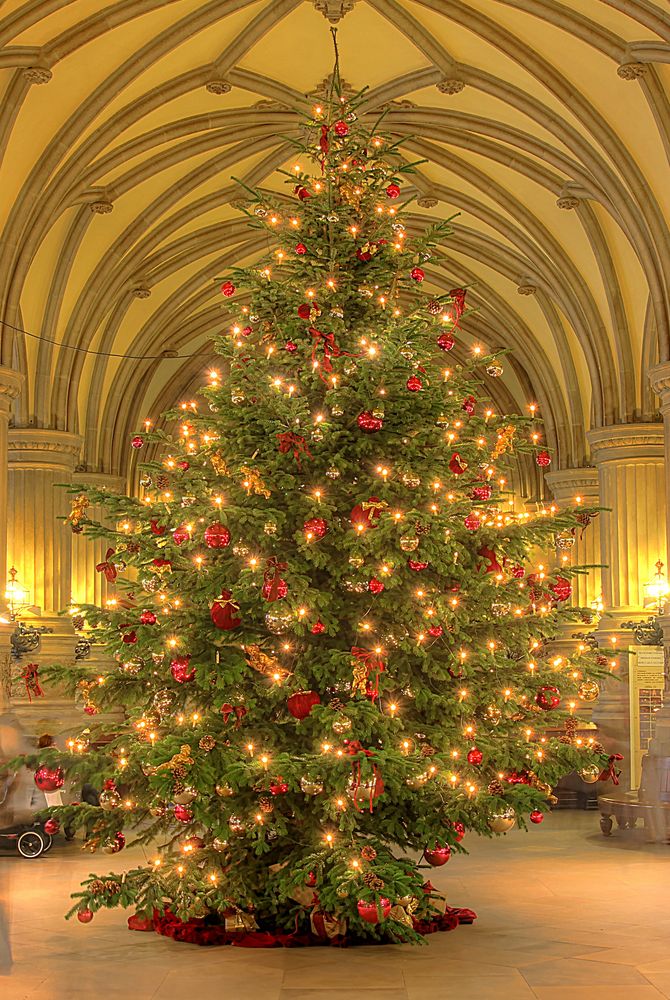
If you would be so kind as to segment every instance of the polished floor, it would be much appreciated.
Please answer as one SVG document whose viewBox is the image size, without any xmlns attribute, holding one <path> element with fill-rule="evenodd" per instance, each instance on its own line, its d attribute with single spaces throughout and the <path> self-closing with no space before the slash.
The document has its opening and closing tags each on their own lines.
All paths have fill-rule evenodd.
<svg viewBox="0 0 670 1000">
<path fill-rule="evenodd" d="M 516 831 L 497 841 L 470 839 L 471 855 L 434 872 L 434 880 L 453 905 L 468 905 L 480 914 L 476 925 L 433 936 L 426 947 L 402 947 L 252 951 L 230 948 L 204 949 L 126 930 L 122 912 L 101 912 L 90 925 L 62 921 L 68 894 L 96 862 L 72 846 L 55 847 L 51 854 L 32 863 L 8 857 L 0 859 L 0 878 L 9 911 L 14 960 L 9 976 L 0 978 L 1 1000 L 224 1000 L 545 1000 L 652 1000 L 670 996 L 670 847 L 645 844 L 640 833 L 615 833 L 608 841 L 600 835 L 596 813 L 557 813 L 528 835 Z"/>
</svg>

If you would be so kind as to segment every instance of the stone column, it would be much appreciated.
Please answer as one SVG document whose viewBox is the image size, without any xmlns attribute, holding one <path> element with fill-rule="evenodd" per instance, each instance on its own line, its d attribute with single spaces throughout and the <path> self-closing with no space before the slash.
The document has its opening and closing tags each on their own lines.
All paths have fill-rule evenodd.
<svg viewBox="0 0 670 1000">
<path fill-rule="evenodd" d="M 568 565 L 578 566 L 583 565 L 597 566 L 586 573 L 573 578 L 573 606 L 589 608 L 600 596 L 602 591 L 601 571 L 600 566 L 602 562 L 599 519 L 595 519 L 594 523 L 575 533 L 573 546 L 559 553 L 560 557 L 568 556 Z M 578 468 L 561 470 L 544 475 L 545 479 L 559 507 L 579 506 L 598 507 L 600 502 L 598 470 L 594 468 Z"/>
<path fill-rule="evenodd" d="M 8 430 L 13 402 L 20 394 L 24 380 L 23 375 L 11 369 L 0 367 L 0 711 L 6 708 L 9 702 L 10 678 L 10 637 L 14 627 L 3 620 L 6 607 L 5 598 L 5 586 L 8 578 L 7 549 L 8 503 Z"/>
<path fill-rule="evenodd" d="M 593 716 L 599 727 L 602 741 L 607 748 L 621 752 L 628 759 L 630 755 L 630 731 L 627 646 L 634 643 L 632 632 L 620 629 L 624 620 L 642 620 L 651 613 L 644 608 L 644 585 L 654 573 L 654 565 L 659 558 L 666 562 L 666 516 L 662 499 L 665 494 L 665 471 L 662 423 L 617 425 L 593 430 L 588 435 L 593 460 L 598 470 L 600 487 L 600 503 L 606 510 L 600 514 L 603 568 L 603 592 L 605 611 L 598 630 L 600 645 L 608 650 L 618 649 L 618 679 L 602 684 L 600 700 Z"/>
<path fill-rule="evenodd" d="M 9 513 L 8 561 L 17 568 L 19 580 L 28 589 L 30 602 L 40 620 L 35 623 L 48 626 L 54 632 L 43 637 L 39 657 L 42 664 L 72 659 L 74 647 L 74 632 L 69 620 L 58 615 L 70 603 L 72 531 L 62 519 L 70 511 L 70 497 L 61 485 L 72 482 L 72 474 L 80 453 L 82 438 L 71 433 L 37 428 L 15 428 L 8 435 Z"/>
<path fill-rule="evenodd" d="M 101 607 L 108 594 L 108 585 L 103 574 L 96 571 L 95 567 L 103 561 L 108 545 L 103 539 L 94 539 L 84 534 L 72 534 L 72 591 L 71 598 L 73 604 L 94 604 Z M 73 477 L 74 482 L 85 487 L 89 486 L 116 492 L 124 492 L 126 482 L 123 477 L 102 473 L 76 472 Z M 106 518 L 103 508 L 92 505 L 87 512 L 92 520 L 104 522 Z"/>
</svg>

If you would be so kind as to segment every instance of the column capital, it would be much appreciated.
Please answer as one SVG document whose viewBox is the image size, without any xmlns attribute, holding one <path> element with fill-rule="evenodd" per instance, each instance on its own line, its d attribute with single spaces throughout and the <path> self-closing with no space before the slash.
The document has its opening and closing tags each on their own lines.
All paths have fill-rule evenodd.
<svg viewBox="0 0 670 1000">
<path fill-rule="evenodd" d="M 12 401 L 20 395 L 25 381 L 24 375 L 16 370 L 0 366 L 0 411 L 9 414 L 11 407 Z"/>
<path fill-rule="evenodd" d="M 653 391 L 660 397 L 661 403 L 661 410 L 665 415 L 670 409 L 670 362 L 665 362 L 650 369 L 648 374 L 650 385 Z"/>
<path fill-rule="evenodd" d="M 545 474 L 544 478 L 554 497 L 559 503 L 574 504 L 575 498 L 579 497 L 589 505 L 598 505 L 600 492 L 598 470 L 594 466 L 585 468 L 567 468 Z"/>
<path fill-rule="evenodd" d="M 612 425 L 607 427 L 593 429 L 587 433 L 593 459 L 596 465 L 612 462 L 653 459 L 662 461 L 664 457 L 664 428 L 662 422 Z"/>
<path fill-rule="evenodd" d="M 64 470 L 72 472 L 79 458 L 83 441 L 80 436 L 69 432 L 27 427 L 10 429 L 8 436 L 8 462 L 13 467 Z"/>
</svg>

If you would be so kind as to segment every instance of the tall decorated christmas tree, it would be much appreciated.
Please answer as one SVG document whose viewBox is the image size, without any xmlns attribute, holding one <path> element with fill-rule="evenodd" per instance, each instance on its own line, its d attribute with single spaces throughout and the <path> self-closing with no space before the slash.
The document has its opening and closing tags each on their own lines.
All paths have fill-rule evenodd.
<svg viewBox="0 0 670 1000">
<path fill-rule="evenodd" d="M 85 923 L 101 907 L 125 906 L 179 937 L 225 941 L 236 933 L 264 934 L 268 943 L 298 934 L 355 939 L 418 941 L 426 930 L 455 923 L 460 914 L 441 915 L 426 874 L 466 846 L 469 834 L 499 835 L 515 824 L 539 823 L 557 779 L 574 768 L 593 781 L 608 769 L 602 746 L 577 739 L 574 710 L 593 697 L 601 667 L 586 644 L 568 658 L 552 653 L 551 638 L 577 612 L 569 608 L 571 568 L 529 565 L 529 552 L 549 551 L 589 521 L 588 510 L 516 513 L 508 487 L 521 461 L 549 464 L 536 411 L 521 417 L 497 412 L 486 388 L 502 373 L 501 359 L 465 347 L 467 291 L 427 289 L 426 261 L 439 259 L 448 224 L 422 228 L 406 193 L 412 169 L 380 122 L 362 125 L 353 102 L 334 95 L 306 119 L 285 193 L 248 192 L 249 225 L 268 234 L 264 259 L 219 278 L 228 327 L 218 342 L 220 369 L 210 372 L 200 400 L 166 416 L 165 430 L 139 433 L 129 444 L 147 455 L 138 498 L 88 490 L 73 497 L 72 527 L 109 540 L 103 571 L 114 590 L 105 607 L 81 609 L 95 639 L 106 644 L 118 665 L 101 679 L 88 675 L 85 663 L 52 672 L 78 692 L 89 716 L 104 710 L 104 724 L 85 718 L 90 731 L 71 738 L 71 756 L 43 751 L 35 777 L 43 788 L 58 785 L 66 772 L 101 789 L 100 803 L 53 808 L 49 826 L 85 827 L 88 847 L 115 853 L 132 840 L 146 846 L 146 865 L 90 877 L 71 910 Z M 107 528 L 87 518 L 92 505 L 104 506 Z"/>
</svg>

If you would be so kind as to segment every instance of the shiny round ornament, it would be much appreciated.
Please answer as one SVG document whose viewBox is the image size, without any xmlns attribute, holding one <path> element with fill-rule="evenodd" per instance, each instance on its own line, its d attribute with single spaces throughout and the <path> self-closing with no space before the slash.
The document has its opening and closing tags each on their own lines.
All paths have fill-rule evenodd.
<svg viewBox="0 0 670 1000">
<path fill-rule="evenodd" d="M 224 296 L 229 298 L 233 296 L 236 290 L 236 286 L 229 280 L 224 282 L 221 286 L 221 292 Z"/>
<path fill-rule="evenodd" d="M 344 413 L 344 409 L 338 404 L 333 404 L 330 409 L 331 416 L 336 417 L 341 417 Z"/>
<path fill-rule="evenodd" d="M 347 716 L 340 716 L 333 721 L 332 726 L 333 731 L 338 735 L 342 735 L 352 729 L 352 721 Z"/>
<path fill-rule="evenodd" d="M 219 837 L 215 837 L 212 841 L 211 845 L 214 850 L 218 853 L 223 853 L 227 849 L 228 845 L 228 841 Z"/>
<path fill-rule="evenodd" d="M 339 469 L 334 466 L 330 466 L 326 471 L 326 475 L 329 479 L 334 480 L 339 479 L 341 474 Z"/>
<path fill-rule="evenodd" d="M 476 747 L 472 747 L 467 754 L 467 762 L 474 766 L 478 766 L 482 764 L 483 758 L 483 754 L 481 750 Z"/>
<path fill-rule="evenodd" d="M 274 521 L 269 521 L 264 524 L 263 529 L 264 533 L 269 536 L 274 536 L 277 532 L 277 525 Z"/>
<path fill-rule="evenodd" d="M 511 611 L 511 604 L 504 602 L 494 602 L 491 606 L 491 610 L 494 617 L 503 617 Z"/>
<path fill-rule="evenodd" d="M 444 631 L 442 625 L 433 625 L 428 628 L 428 635 L 434 638 L 438 638 L 442 636 Z"/>
<path fill-rule="evenodd" d="M 281 776 L 277 776 L 271 783 L 269 786 L 270 793 L 274 796 L 285 795 L 289 790 L 289 785 L 285 782 Z"/>
<path fill-rule="evenodd" d="M 231 832 L 237 835 L 245 833 L 246 825 L 239 815 L 232 814 L 228 820 L 228 825 Z"/>
<path fill-rule="evenodd" d="M 193 506 L 197 501 L 197 497 L 191 494 L 182 496 L 180 504 L 181 508 L 185 508 Z"/>
<path fill-rule="evenodd" d="M 362 567 L 364 563 L 364 558 L 360 556 L 354 555 L 350 556 L 348 561 L 350 565 L 357 569 Z"/>
<path fill-rule="evenodd" d="M 535 699 L 536 704 L 544 711 L 550 711 L 560 706 L 561 698 L 559 690 L 554 686 L 542 686 L 538 692 Z"/>
<path fill-rule="evenodd" d="M 429 564 L 427 561 L 411 559 L 410 557 L 407 564 L 409 569 L 414 572 L 421 572 L 428 568 Z"/>
<path fill-rule="evenodd" d="M 283 611 L 278 609 L 269 611 L 265 614 L 265 624 L 269 631 L 278 635 L 287 632 L 292 626 L 294 619 L 292 614 L 288 611 Z"/>
<path fill-rule="evenodd" d="M 152 802 L 148 810 L 151 816 L 155 818 L 161 818 L 166 815 L 167 809 L 166 804 L 158 800 Z"/>
<path fill-rule="evenodd" d="M 181 525 L 172 532 L 172 537 L 175 544 L 179 546 L 190 539 L 190 533 L 187 529 L 185 525 Z"/>
<path fill-rule="evenodd" d="M 486 716 L 490 724 L 497 726 L 500 722 L 502 718 L 502 711 L 495 706 L 489 706 L 486 711 Z"/>
<path fill-rule="evenodd" d="M 391 903 L 387 898 L 381 897 L 378 903 L 361 900 L 357 901 L 357 909 L 359 917 L 368 924 L 377 924 L 388 918 L 391 911 Z"/>
<path fill-rule="evenodd" d="M 444 865 L 450 860 L 451 854 L 451 848 L 447 845 L 440 846 L 436 844 L 432 849 L 426 848 L 423 855 L 428 864 L 434 867 L 440 867 Z"/>
<path fill-rule="evenodd" d="M 422 282 L 425 277 L 425 273 L 423 269 L 417 266 L 411 269 L 410 274 L 411 279 L 417 282 Z"/>
<path fill-rule="evenodd" d="M 325 631 L 325 627 L 324 623 L 318 620 L 311 628 L 311 633 L 315 635 L 320 635 Z"/>
<path fill-rule="evenodd" d="M 332 212 L 327 214 L 327 221 L 331 223 L 335 223 L 339 222 L 339 216 L 336 212 Z"/>
<path fill-rule="evenodd" d="M 533 810 L 529 816 L 530 821 L 534 824 L 539 824 L 543 822 L 544 818 L 544 814 L 539 810 Z"/>
<path fill-rule="evenodd" d="M 43 792 L 53 792 L 63 787 L 65 779 L 65 775 L 63 769 L 59 767 L 52 767 L 45 764 L 40 764 L 34 773 L 34 781 L 36 786 Z"/>
<path fill-rule="evenodd" d="M 420 392 L 423 388 L 423 384 L 420 378 L 415 375 L 411 375 L 408 379 L 406 383 L 406 388 L 411 392 Z"/>
<path fill-rule="evenodd" d="M 99 804 L 103 811 L 111 811 L 121 806 L 121 797 L 115 786 L 113 781 L 106 782 L 104 787 L 99 796 Z"/>
<path fill-rule="evenodd" d="M 321 699 L 318 693 L 314 691 L 301 691 L 290 696 L 287 701 L 287 707 L 290 714 L 295 718 L 299 720 L 303 720 L 309 716 L 313 708 L 321 703 Z"/>
<path fill-rule="evenodd" d="M 299 255 L 305 255 L 307 252 L 307 248 L 305 244 L 301 242 L 294 247 L 295 253 Z"/>
<path fill-rule="evenodd" d="M 503 374 L 504 370 L 501 364 L 494 363 L 489 365 L 485 367 L 486 374 L 493 378 L 499 377 Z"/>
<path fill-rule="evenodd" d="M 383 426 L 383 418 L 375 417 L 371 411 L 364 411 L 358 415 L 357 420 L 358 427 L 363 431 L 367 433 L 374 433 L 380 431 Z"/>
<path fill-rule="evenodd" d="M 405 784 L 409 787 L 416 790 L 423 787 L 429 780 L 428 774 L 422 773 L 406 778 Z"/>
<path fill-rule="evenodd" d="M 397 199 L 401 192 L 400 186 L 393 180 L 386 188 L 386 194 L 388 198 L 393 199 Z"/>
<path fill-rule="evenodd" d="M 571 549 L 575 545 L 576 539 L 570 530 L 558 533 L 555 539 L 555 545 L 558 550 L 563 551 Z"/>
<path fill-rule="evenodd" d="M 385 585 L 382 581 L 375 577 L 374 577 L 369 580 L 367 587 L 370 593 L 377 595 L 381 593 L 385 590 Z"/>
<path fill-rule="evenodd" d="M 264 206 L 257 205 L 254 210 L 255 215 L 260 218 L 264 218 L 267 217 L 268 211 Z"/>
<path fill-rule="evenodd" d="M 231 536 L 229 529 L 223 524 L 217 522 L 210 525 L 205 529 L 204 536 L 204 540 L 206 547 L 214 549 L 225 548 L 230 544 Z"/>
<path fill-rule="evenodd" d="M 193 813 L 187 806 L 178 804 L 174 806 L 174 817 L 180 822 L 185 824 L 191 822 L 193 819 Z"/>
<path fill-rule="evenodd" d="M 601 768 L 596 764 L 590 764 L 580 770 L 579 774 L 581 778 L 585 783 L 590 784 L 596 783 L 599 780 L 601 772 Z"/>
<path fill-rule="evenodd" d="M 488 825 L 492 832 L 499 834 L 505 833 L 512 829 L 516 822 L 516 818 L 514 809 L 510 807 L 501 812 L 492 813 L 488 820 Z"/>
<path fill-rule="evenodd" d="M 137 450 L 138 449 L 142 448 L 145 440 L 141 436 L 137 435 L 131 439 L 131 447 Z"/>
<path fill-rule="evenodd" d="M 231 388 L 231 402 L 236 405 L 237 405 L 245 401 L 246 397 L 244 393 L 241 389 L 237 388 Z"/>
<path fill-rule="evenodd" d="M 550 454 L 545 450 L 538 452 L 536 457 L 536 461 L 537 465 L 544 468 L 550 465 L 552 460 Z"/>
<path fill-rule="evenodd" d="M 320 540 L 328 533 L 328 525 L 325 519 L 318 517 L 313 517 L 306 521 L 303 526 L 303 529 L 306 535 L 308 541 L 314 539 Z"/>
<path fill-rule="evenodd" d="M 399 542 L 400 548 L 403 552 L 411 552 L 417 550 L 419 543 L 419 539 L 417 536 L 405 535 L 401 537 Z"/>
<path fill-rule="evenodd" d="M 226 798 L 234 796 L 234 790 L 229 784 L 225 783 L 217 783 L 215 786 L 215 790 L 217 795 L 222 798 Z"/>
<path fill-rule="evenodd" d="M 59 821 L 53 818 L 48 818 L 44 824 L 44 831 L 47 835 L 52 836 L 57 834 L 60 829 L 60 825 Z"/>
<path fill-rule="evenodd" d="M 473 512 L 466 516 L 463 523 L 467 530 L 474 532 L 478 530 L 481 525 L 481 521 L 478 514 Z"/>
<path fill-rule="evenodd" d="M 324 787 L 323 783 L 320 779 L 303 776 L 300 780 L 300 787 L 304 794 L 314 796 L 318 795 L 323 791 Z"/>
<path fill-rule="evenodd" d="M 92 911 L 88 908 L 86 908 L 77 910 L 77 917 L 78 921 L 85 924 L 91 922 L 94 915 Z"/>
<path fill-rule="evenodd" d="M 168 689 L 159 689 L 154 694 L 152 698 L 152 706 L 161 717 L 171 712 L 175 704 L 176 698 L 175 693 Z"/>
<path fill-rule="evenodd" d="M 114 837 L 107 840 L 103 843 L 102 848 L 103 852 L 107 854 L 115 854 L 121 851 L 125 845 L 126 840 L 124 834 L 120 832 L 117 832 Z"/>
<path fill-rule="evenodd" d="M 195 668 L 190 667 L 190 657 L 187 655 L 174 658 L 170 664 L 170 671 L 173 678 L 176 682 L 182 684 L 192 682 L 195 678 Z"/>
<path fill-rule="evenodd" d="M 421 482 L 420 477 L 412 472 L 405 472 L 401 478 L 403 485 L 409 488 L 417 488 Z"/>
<path fill-rule="evenodd" d="M 160 587 L 160 579 L 154 576 L 152 577 L 141 577 L 140 584 L 143 590 L 148 593 L 155 593 Z"/>
<path fill-rule="evenodd" d="M 600 690 L 598 684 L 594 681 L 587 680 L 582 682 L 579 686 L 578 693 L 578 698 L 584 702 L 592 702 L 597 700 L 600 694 Z"/>
<path fill-rule="evenodd" d="M 449 332 L 443 332 L 437 339 L 437 344 L 440 349 L 444 351 L 451 351 L 455 345 L 455 339 Z"/>
<path fill-rule="evenodd" d="M 185 786 L 182 790 L 172 795 L 172 800 L 179 805 L 187 805 L 194 801 L 197 796 L 197 791 L 195 787 L 191 786 Z"/>
<path fill-rule="evenodd" d="M 140 615 L 140 623 L 144 625 L 154 625 L 157 621 L 157 617 L 154 612 L 148 610 L 144 610 Z"/>
</svg>

